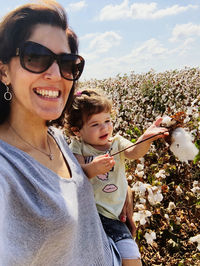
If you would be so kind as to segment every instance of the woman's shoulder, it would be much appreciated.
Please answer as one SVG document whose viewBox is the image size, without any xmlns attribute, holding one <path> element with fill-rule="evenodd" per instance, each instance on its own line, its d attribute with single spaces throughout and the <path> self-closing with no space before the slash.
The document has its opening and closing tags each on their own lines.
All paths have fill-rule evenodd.
<svg viewBox="0 0 200 266">
<path fill-rule="evenodd" d="M 48 128 L 48 132 L 54 136 L 63 137 L 64 136 L 63 131 L 62 129 L 54 127 L 55 126 L 51 126 Z"/>
</svg>

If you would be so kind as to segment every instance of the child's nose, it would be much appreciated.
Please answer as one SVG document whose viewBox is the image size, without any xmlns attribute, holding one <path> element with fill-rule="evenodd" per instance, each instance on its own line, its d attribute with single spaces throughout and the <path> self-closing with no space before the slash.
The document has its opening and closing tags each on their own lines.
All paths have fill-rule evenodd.
<svg viewBox="0 0 200 266">
<path fill-rule="evenodd" d="M 102 129 L 108 128 L 107 127 L 107 123 L 103 123 L 102 125 Z"/>
</svg>

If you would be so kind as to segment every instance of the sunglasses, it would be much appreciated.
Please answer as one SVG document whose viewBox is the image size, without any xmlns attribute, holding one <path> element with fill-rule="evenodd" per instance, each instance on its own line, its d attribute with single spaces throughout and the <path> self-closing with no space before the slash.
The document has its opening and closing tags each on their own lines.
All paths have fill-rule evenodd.
<svg viewBox="0 0 200 266">
<path fill-rule="evenodd" d="M 22 67 L 28 71 L 34 73 L 39 74 L 44 72 L 52 65 L 55 60 L 59 67 L 60 73 L 63 78 L 67 80 L 73 81 L 78 80 L 82 73 L 84 67 L 85 61 L 81 56 L 74 54 L 62 53 L 57 55 L 50 50 L 46 47 L 40 44 L 31 41 L 27 41 L 21 46 L 16 50 L 16 56 L 20 56 L 20 62 Z"/>
</svg>

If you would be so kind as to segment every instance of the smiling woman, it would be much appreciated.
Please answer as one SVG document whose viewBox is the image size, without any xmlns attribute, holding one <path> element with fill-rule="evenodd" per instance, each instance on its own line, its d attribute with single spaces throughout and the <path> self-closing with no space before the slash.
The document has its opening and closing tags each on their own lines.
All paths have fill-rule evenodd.
<svg viewBox="0 0 200 266">
<path fill-rule="evenodd" d="M 118 266 L 121 262 L 120 257 L 112 240 L 106 236 L 101 224 L 96 208 L 91 187 L 81 168 L 67 146 L 65 139 L 58 127 L 64 124 L 65 114 L 69 108 L 73 96 L 76 83 L 84 68 L 84 60 L 78 53 L 78 44 L 76 35 L 69 29 L 64 9 L 54 1 L 44 1 L 39 4 L 27 4 L 12 11 L 0 22 L 0 179 L 0 202 L 1 206 L 0 225 L 0 265 L 31 266 L 45 265 L 52 266 L 58 265 L 63 266 L 73 265 L 78 266 Z"/>
</svg>

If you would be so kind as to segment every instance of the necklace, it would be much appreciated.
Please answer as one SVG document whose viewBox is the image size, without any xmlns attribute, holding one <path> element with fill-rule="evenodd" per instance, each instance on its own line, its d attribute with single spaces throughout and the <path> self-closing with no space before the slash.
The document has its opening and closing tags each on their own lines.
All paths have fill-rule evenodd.
<svg viewBox="0 0 200 266">
<path fill-rule="evenodd" d="M 37 150 L 42 153 L 49 157 L 50 160 L 53 160 L 54 159 L 53 155 L 51 151 L 50 142 L 49 144 L 48 135 L 47 138 L 47 142 L 49 150 L 49 153 L 46 152 L 41 150 L 34 146 L 30 143 L 22 138 L 20 134 L 19 136 L 19 133 L 13 128 L 9 122 L 8 123 L 9 125 L 12 130 L 22 141 L 30 146 L 36 150 Z"/>
</svg>

